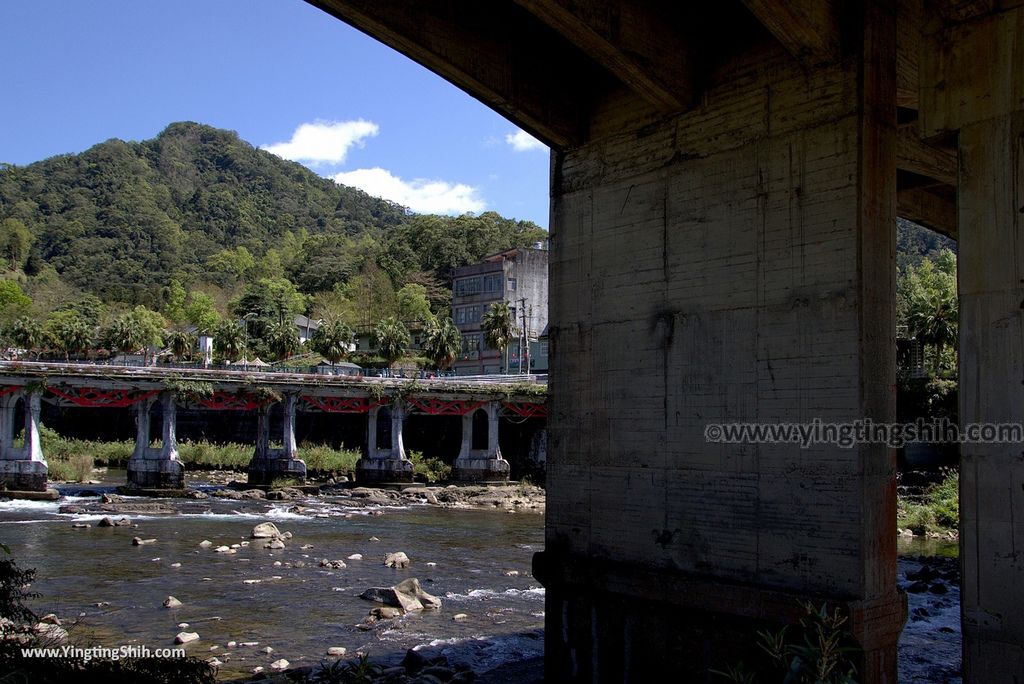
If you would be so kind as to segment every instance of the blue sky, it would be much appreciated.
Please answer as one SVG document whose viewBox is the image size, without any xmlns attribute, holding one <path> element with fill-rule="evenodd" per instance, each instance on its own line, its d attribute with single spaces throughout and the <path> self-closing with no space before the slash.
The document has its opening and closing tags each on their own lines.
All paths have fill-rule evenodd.
<svg viewBox="0 0 1024 684">
<path fill-rule="evenodd" d="M 548 225 L 548 151 L 508 121 L 410 60 L 300 0 L 178 0 L 162 3 L 137 0 L 6 0 L 0 3 L 0 41 L 6 54 L 0 72 L 0 162 L 25 164 L 61 153 L 78 152 L 106 139 L 140 140 L 153 137 L 170 122 L 190 120 L 237 131 L 243 139 L 300 162 L 319 173 L 423 211 L 451 213 L 491 211 Z"/>
</svg>

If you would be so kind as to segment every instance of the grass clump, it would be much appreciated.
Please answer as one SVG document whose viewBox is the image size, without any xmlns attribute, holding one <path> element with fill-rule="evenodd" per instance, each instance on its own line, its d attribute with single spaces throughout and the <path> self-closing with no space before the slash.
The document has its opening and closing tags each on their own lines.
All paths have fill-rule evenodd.
<svg viewBox="0 0 1024 684">
<path fill-rule="evenodd" d="M 306 464 L 308 471 L 314 471 L 323 473 L 334 472 L 340 472 L 344 473 L 355 469 L 356 463 L 361 456 L 360 451 L 349 449 L 337 449 L 324 445 L 311 445 L 303 443 L 299 449 L 299 455 Z"/>
</svg>

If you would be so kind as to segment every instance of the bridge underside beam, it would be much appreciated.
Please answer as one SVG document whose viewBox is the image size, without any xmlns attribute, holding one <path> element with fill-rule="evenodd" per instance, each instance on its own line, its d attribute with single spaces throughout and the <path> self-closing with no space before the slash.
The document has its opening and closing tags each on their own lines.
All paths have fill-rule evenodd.
<svg viewBox="0 0 1024 684">
<path fill-rule="evenodd" d="M 576 144 L 583 138 L 586 126 L 582 114 L 597 93 L 607 90 L 610 78 L 569 43 L 522 8 L 506 0 L 482 3 L 471 0 L 448 0 L 426 3 L 396 3 L 371 0 L 308 0 L 314 5 L 369 34 L 461 87 L 484 96 L 489 104 L 547 143 L 559 146 Z"/>
</svg>

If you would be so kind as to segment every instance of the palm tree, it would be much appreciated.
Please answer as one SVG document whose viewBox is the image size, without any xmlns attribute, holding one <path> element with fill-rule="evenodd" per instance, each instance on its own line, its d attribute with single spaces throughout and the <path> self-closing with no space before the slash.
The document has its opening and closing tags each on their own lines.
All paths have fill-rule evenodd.
<svg viewBox="0 0 1024 684">
<path fill-rule="evenodd" d="M 42 325 L 36 320 L 26 316 L 22 316 L 13 321 L 10 325 L 7 332 L 10 339 L 16 347 L 24 349 L 29 352 L 35 352 L 37 360 L 39 355 L 39 350 L 45 339 Z"/>
<path fill-rule="evenodd" d="M 496 302 L 491 304 L 484 316 L 481 323 L 487 345 L 499 351 L 504 365 L 504 352 L 517 333 L 512 313 L 507 302 Z"/>
<path fill-rule="evenodd" d="M 113 350 L 128 354 L 136 351 L 144 344 L 143 331 L 136 320 L 129 315 L 123 315 L 115 319 L 103 333 L 102 337 L 106 346 Z"/>
<path fill-rule="evenodd" d="M 301 347 L 301 342 L 294 324 L 289 321 L 278 323 L 272 327 L 267 337 L 267 343 L 270 350 L 278 359 L 283 360 L 288 358 L 298 351 Z"/>
<path fill-rule="evenodd" d="M 450 317 L 435 319 L 429 323 L 426 332 L 424 350 L 429 358 L 434 362 L 438 369 L 448 370 L 461 349 L 462 343 L 461 334 Z"/>
<path fill-rule="evenodd" d="M 245 353 L 246 347 L 245 343 L 246 333 L 242 326 L 233 321 L 225 320 L 215 327 L 214 334 L 214 344 L 217 351 L 225 358 L 230 361 L 236 361 Z"/>
<path fill-rule="evenodd" d="M 184 331 L 177 330 L 170 333 L 168 337 L 168 343 L 175 360 L 179 362 L 186 356 L 190 356 L 196 344 L 196 339 L 194 335 Z"/>
<path fill-rule="evenodd" d="M 378 348 L 379 355 L 389 362 L 389 366 L 404 356 L 411 343 L 411 336 L 407 328 L 400 321 L 393 317 L 389 317 L 379 321 L 375 329 L 374 335 Z"/>
<path fill-rule="evenodd" d="M 321 355 L 333 365 L 347 356 L 353 335 L 352 330 L 340 320 L 324 323 L 313 333 L 309 345 L 311 350 Z"/>
<path fill-rule="evenodd" d="M 49 333 L 50 341 L 54 347 L 65 353 L 65 360 L 69 360 L 71 354 L 77 354 L 87 350 L 92 345 L 93 337 L 93 330 L 86 322 L 78 319 L 68 319 L 54 326 Z"/>
<path fill-rule="evenodd" d="M 936 290 L 923 292 L 911 301 L 908 316 L 908 324 L 923 344 L 934 347 L 933 372 L 938 374 L 941 368 L 943 350 L 948 346 L 955 346 L 958 335 L 958 301 L 955 293 Z"/>
</svg>

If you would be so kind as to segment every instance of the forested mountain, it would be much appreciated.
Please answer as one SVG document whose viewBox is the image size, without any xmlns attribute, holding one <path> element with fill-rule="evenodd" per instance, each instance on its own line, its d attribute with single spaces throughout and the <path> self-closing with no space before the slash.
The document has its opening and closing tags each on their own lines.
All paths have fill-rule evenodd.
<svg viewBox="0 0 1024 684">
<path fill-rule="evenodd" d="M 957 245 L 955 241 L 938 233 L 903 219 L 897 219 L 897 268 L 901 275 L 905 272 L 908 266 L 919 266 L 924 259 L 935 260 L 942 251 L 948 249 L 955 254 L 957 250 Z"/>
<path fill-rule="evenodd" d="M 302 309 L 325 308 L 338 315 L 359 308 L 358 297 L 387 306 L 408 282 L 423 286 L 436 309 L 443 309 L 445 284 L 451 268 L 505 248 L 533 243 L 546 235 L 533 223 L 508 220 L 492 212 L 477 216 L 451 217 L 415 215 L 398 205 L 321 177 L 302 166 L 253 147 L 232 132 L 186 122 L 171 124 L 154 139 L 138 142 L 110 140 L 79 154 L 58 156 L 25 166 L 0 165 L 0 246 L 9 279 L 17 279 L 34 302 L 34 313 L 44 316 L 60 302 L 49 301 L 90 293 L 114 308 L 140 304 L 167 313 L 182 289 L 202 292 L 225 314 L 248 287 L 262 280 L 289 280 L 302 295 Z"/>
</svg>

